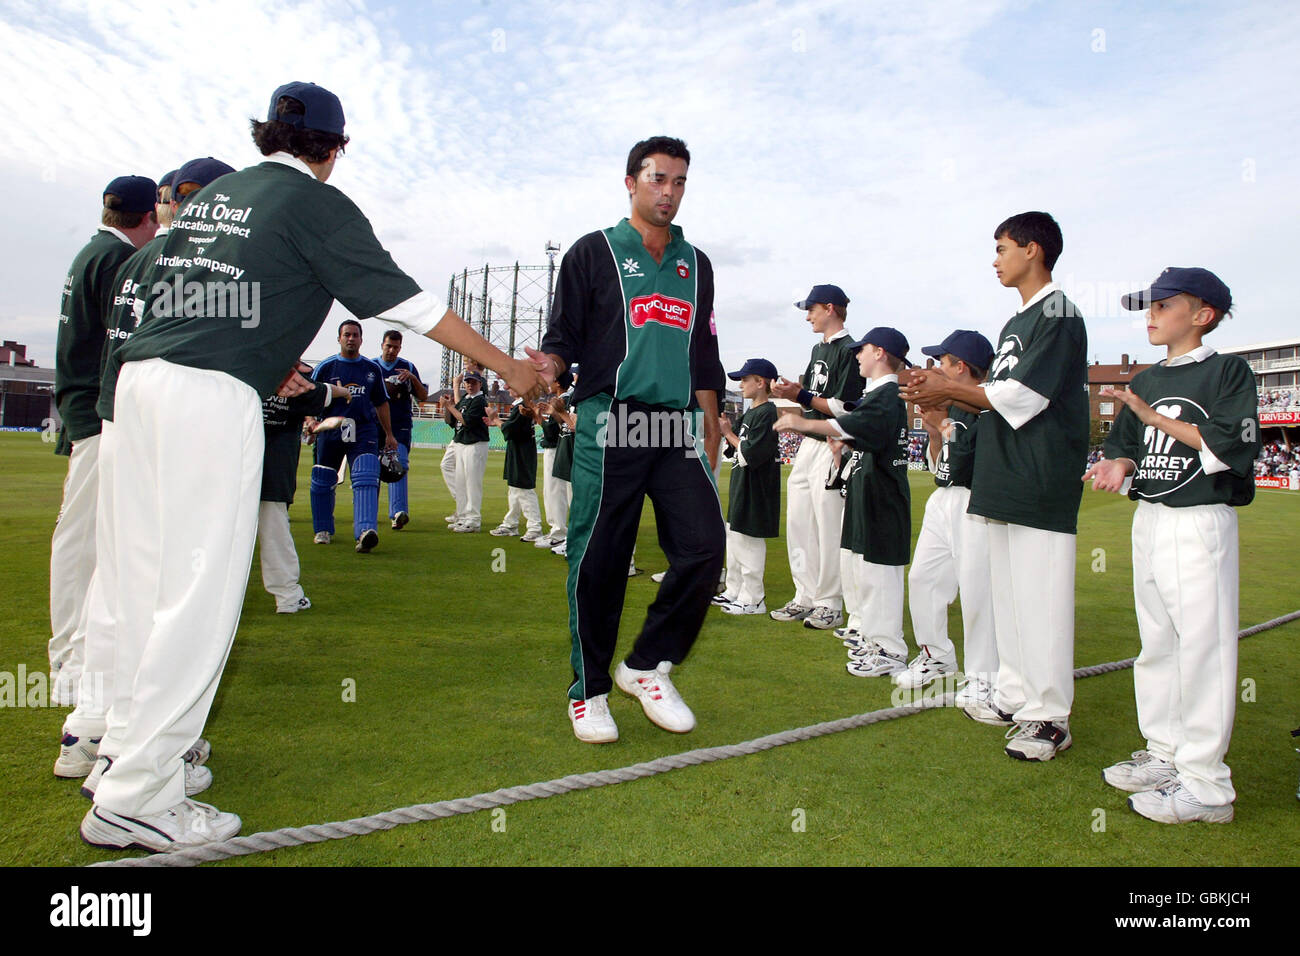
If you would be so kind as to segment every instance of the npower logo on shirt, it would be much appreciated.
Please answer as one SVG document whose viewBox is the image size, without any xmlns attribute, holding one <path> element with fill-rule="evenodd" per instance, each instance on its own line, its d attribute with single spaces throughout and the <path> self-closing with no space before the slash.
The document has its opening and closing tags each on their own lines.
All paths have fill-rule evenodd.
<svg viewBox="0 0 1300 956">
<path fill-rule="evenodd" d="M 630 320 L 634 328 L 641 328 L 649 322 L 657 323 L 671 327 L 685 330 L 690 328 L 694 305 L 683 300 L 655 293 L 655 294 L 633 298 L 630 304 Z"/>
</svg>

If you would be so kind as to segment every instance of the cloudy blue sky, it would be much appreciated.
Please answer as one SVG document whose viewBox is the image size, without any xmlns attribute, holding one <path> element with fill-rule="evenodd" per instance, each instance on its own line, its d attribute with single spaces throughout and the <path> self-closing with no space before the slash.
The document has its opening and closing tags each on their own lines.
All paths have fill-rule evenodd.
<svg viewBox="0 0 1300 956">
<path fill-rule="evenodd" d="M 992 277 L 993 227 L 1010 213 L 1045 208 L 1062 223 L 1066 244 L 1056 275 L 1088 317 L 1090 352 L 1107 363 L 1126 351 L 1147 361 L 1158 357 L 1117 297 L 1172 264 L 1212 267 L 1232 286 L 1239 311 L 1215 336 L 1220 346 L 1275 340 L 1300 332 L 1290 300 L 1300 209 L 1300 4 L 1070 3 L 992 0 L 945 2 L 528 2 L 386 3 L 375 0 L 169 0 L 7 0 L 0 14 L 0 81 L 6 94 L 6 135 L 0 139 L 0 204 L 4 211 L 0 337 L 24 341 L 39 364 L 51 366 L 61 278 L 96 224 L 100 191 L 118 173 L 157 175 L 194 156 L 213 155 L 239 167 L 259 160 L 246 131 L 276 86 L 291 79 L 318 81 L 342 97 L 352 141 L 331 182 L 357 200 L 400 265 L 441 298 L 451 273 L 483 264 L 542 263 L 547 239 L 563 246 L 627 213 L 621 170 L 633 142 L 661 131 L 687 140 L 694 158 L 678 224 L 716 263 L 718 335 L 728 367 L 761 354 L 790 376 L 801 371 L 814 338 L 791 304 L 817 282 L 837 282 L 850 294 L 850 330 L 893 324 L 919 349 L 959 326 L 994 336 L 1019 300 Z M 441 350 L 415 341 L 406 355 L 432 372 Z M 335 350 L 326 333 L 308 353 L 319 358 Z M 367 322 L 367 349 L 378 344 L 379 325 Z"/>
</svg>

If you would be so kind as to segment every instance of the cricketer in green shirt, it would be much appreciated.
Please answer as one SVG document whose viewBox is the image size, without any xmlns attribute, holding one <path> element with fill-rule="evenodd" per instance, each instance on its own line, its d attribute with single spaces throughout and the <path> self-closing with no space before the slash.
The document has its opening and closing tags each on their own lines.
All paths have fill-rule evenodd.
<svg viewBox="0 0 1300 956">
<path fill-rule="evenodd" d="M 769 538 L 779 536 L 780 500 L 780 463 L 778 434 L 772 429 L 779 415 L 774 403 L 767 401 L 749 408 L 743 416 L 736 436 L 740 443 L 730 475 L 727 519 L 731 531 L 754 538 Z"/>
<path fill-rule="evenodd" d="M 892 566 L 906 565 L 910 559 L 911 533 L 910 489 L 907 476 L 908 442 L 906 406 L 899 396 L 898 375 L 886 375 L 871 380 L 858 405 L 850 413 L 833 419 L 838 431 L 853 445 L 856 461 L 848 481 L 841 535 L 841 548 L 862 556 L 868 563 Z"/>
</svg>

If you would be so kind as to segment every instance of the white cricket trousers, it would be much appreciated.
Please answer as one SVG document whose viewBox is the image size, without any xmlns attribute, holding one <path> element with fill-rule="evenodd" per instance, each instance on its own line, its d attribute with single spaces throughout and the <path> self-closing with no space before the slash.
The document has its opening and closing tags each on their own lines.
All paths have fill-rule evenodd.
<svg viewBox="0 0 1300 956">
<path fill-rule="evenodd" d="M 459 490 L 456 479 L 457 450 L 462 446 L 454 442 L 449 442 L 446 446 L 441 460 L 440 467 L 443 478 L 454 503 L 454 514 L 458 516 L 462 513 L 463 504 L 459 496 Z"/>
<path fill-rule="evenodd" d="M 247 584 L 256 534 L 264 445 L 260 398 L 251 387 L 224 373 L 186 367 L 153 359 L 123 365 L 117 390 L 113 495 L 117 531 L 116 550 L 120 587 L 114 711 L 126 715 L 120 754 L 96 791 L 95 804 L 133 817 L 165 811 L 185 800 L 183 754 L 202 733 L 235 634 Z"/>
<path fill-rule="evenodd" d="M 988 537 L 990 585 L 999 664 L 994 703 L 1018 721 L 1060 721 L 1070 717 L 1073 695 L 1074 618 L 1076 535 L 1038 529 L 985 518 Z"/>
<path fill-rule="evenodd" d="M 98 459 L 101 436 L 97 434 L 77 441 L 72 446 L 63 491 L 63 497 L 51 543 L 50 572 L 50 603 L 51 637 L 48 648 L 51 677 L 58 704 L 70 706 L 75 703 L 78 682 L 83 669 L 86 603 L 96 561 L 95 538 L 99 474 Z"/>
<path fill-rule="evenodd" d="M 258 536 L 262 577 L 265 590 L 275 598 L 277 610 L 295 608 L 305 595 L 299 583 L 300 567 L 290 528 L 287 502 L 260 501 L 259 505 L 258 524 Z"/>
<path fill-rule="evenodd" d="M 1145 501 L 1137 503 L 1132 532 L 1135 606 L 1142 650 L 1134 665 L 1134 679 L 1139 727 L 1151 753 L 1174 764 L 1180 782 L 1202 803 L 1213 807 L 1230 803 L 1236 798 L 1226 757 L 1234 722 L 1237 685 L 1239 553 L 1236 510 L 1224 504 L 1174 508 Z"/>
<path fill-rule="evenodd" d="M 542 523 L 540 508 L 535 489 L 526 489 L 508 486 L 508 510 L 501 522 L 502 526 L 518 529 L 521 516 L 525 520 L 527 532 L 540 532 Z"/>
<path fill-rule="evenodd" d="M 788 554 L 795 591 L 794 602 L 806 606 L 824 606 L 839 612 L 842 602 L 840 545 L 844 500 L 838 490 L 829 491 L 824 487 L 834 457 L 826 443 L 804 435 L 788 480 L 786 532 Z"/>
<path fill-rule="evenodd" d="M 860 638 L 867 643 L 875 642 L 892 655 L 906 660 L 908 651 L 903 632 L 904 566 L 883 565 L 869 562 L 862 556 L 846 549 L 840 549 L 839 554 L 845 604 L 856 621 Z"/>
<path fill-rule="evenodd" d="M 758 605 L 765 598 L 764 577 L 766 553 L 766 539 L 748 536 L 732 530 L 728 524 L 726 539 L 726 575 L 723 594 L 742 606 Z"/>
<path fill-rule="evenodd" d="M 550 527 L 550 535 L 558 539 L 565 536 L 567 532 L 567 520 L 571 491 L 571 484 L 563 479 L 552 477 L 556 448 L 543 449 L 543 493 L 546 521 Z"/>
<path fill-rule="evenodd" d="M 927 646 L 934 657 L 956 662 L 956 650 L 948 634 L 948 607 L 960 592 L 964 651 L 963 671 L 967 676 L 995 684 L 998 667 L 998 655 L 989 587 L 987 527 L 983 521 L 966 514 L 971 489 L 954 485 L 935 488 L 927 501 L 908 576 L 908 602 L 916 644 Z"/>
<path fill-rule="evenodd" d="M 109 708 L 112 704 L 116 649 L 116 606 L 118 587 L 116 571 L 114 510 L 112 498 L 115 442 L 114 422 L 104 420 L 98 448 L 98 495 L 95 519 L 95 537 L 96 562 L 86 599 L 84 622 L 84 664 L 79 683 L 76 708 L 65 721 L 64 731 L 79 737 L 101 736 L 101 751 L 113 755 L 112 751 L 104 751 Z"/>
<path fill-rule="evenodd" d="M 457 489 L 458 520 L 477 525 L 481 524 L 481 516 L 483 489 L 489 446 L 489 442 L 478 442 L 471 444 L 462 444 L 457 448 L 455 478 Z"/>
</svg>

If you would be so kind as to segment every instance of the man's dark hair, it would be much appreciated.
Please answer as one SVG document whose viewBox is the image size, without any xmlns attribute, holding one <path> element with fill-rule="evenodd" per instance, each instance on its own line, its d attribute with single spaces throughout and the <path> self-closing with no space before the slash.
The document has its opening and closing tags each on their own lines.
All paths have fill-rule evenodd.
<svg viewBox="0 0 1300 956">
<path fill-rule="evenodd" d="M 253 141 L 263 155 L 283 151 L 311 163 L 321 163 L 328 159 L 330 151 L 336 148 L 342 153 L 350 138 L 346 135 L 300 128 L 278 120 L 262 122 L 255 119 L 250 119 Z M 283 96 L 276 102 L 276 116 L 301 115 L 305 113 L 304 104 L 294 97 Z"/>
<path fill-rule="evenodd" d="M 993 239 L 1009 238 L 1023 248 L 1031 242 L 1037 243 L 1043 251 L 1044 263 L 1049 273 L 1053 268 L 1063 249 L 1063 237 L 1059 226 L 1050 214 L 1044 212 L 1032 211 L 1010 217 L 998 226 L 993 235 Z"/>
<path fill-rule="evenodd" d="M 343 328 L 349 325 L 352 325 L 357 327 L 359 334 L 363 331 L 360 322 L 354 319 L 345 319 L 340 324 L 336 336 L 341 335 Z"/>
<path fill-rule="evenodd" d="M 120 209 L 122 201 L 120 197 L 114 194 L 106 193 L 103 197 L 103 209 L 101 215 L 101 225 L 119 229 L 131 229 L 140 225 L 146 218 L 154 216 L 154 211 L 142 212 L 125 212 Z"/>
<path fill-rule="evenodd" d="M 400 343 L 403 339 L 403 334 L 399 331 L 390 329 L 385 332 L 382 338 L 382 341 L 394 340 Z"/>
<path fill-rule="evenodd" d="M 690 155 L 685 143 L 679 139 L 663 136 L 656 136 L 636 144 L 629 153 L 627 165 L 627 175 L 635 177 L 641 168 L 646 158 L 654 154 L 663 154 L 673 158 L 679 158 L 685 161 L 689 167 Z"/>
</svg>

